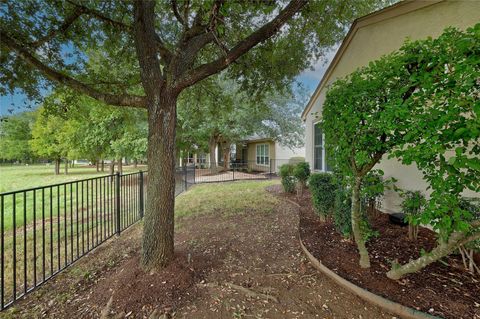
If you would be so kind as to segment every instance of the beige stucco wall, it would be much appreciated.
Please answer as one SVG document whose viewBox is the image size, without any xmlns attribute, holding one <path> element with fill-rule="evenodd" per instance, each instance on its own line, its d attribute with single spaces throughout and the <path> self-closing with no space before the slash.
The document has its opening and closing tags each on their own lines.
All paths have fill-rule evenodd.
<svg viewBox="0 0 480 319">
<path fill-rule="evenodd" d="M 416 3 L 410 3 L 403 7 L 398 8 L 383 15 L 378 15 L 368 20 L 362 21 L 344 51 L 342 56 L 326 81 L 327 85 L 314 97 L 312 109 L 306 115 L 306 159 L 313 165 L 313 123 L 319 120 L 317 115 L 320 115 L 325 97 L 326 89 L 335 79 L 346 76 L 357 68 L 368 64 L 368 62 L 376 59 L 399 48 L 407 38 L 416 39 L 421 39 L 438 36 L 448 25 L 464 29 L 480 22 L 480 1 L 450 1 L 421 3 L 422 6 L 428 3 L 427 7 L 417 8 L 410 12 L 405 12 L 417 6 L 420 1 Z M 415 166 L 404 166 L 394 159 L 384 160 L 376 167 L 384 170 L 386 178 L 392 176 L 398 179 L 397 186 L 407 189 L 424 191 L 428 197 L 429 193 L 426 189 L 426 183 L 422 181 L 422 176 Z M 399 211 L 400 200 L 396 192 L 387 192 L 384 201 L 384 210 L 388 212 Z M 465 196 L 479 196 L 478 193 L 468 192 Z M 393 17 L 396 11 L 401 14 Z"/>
</svg>

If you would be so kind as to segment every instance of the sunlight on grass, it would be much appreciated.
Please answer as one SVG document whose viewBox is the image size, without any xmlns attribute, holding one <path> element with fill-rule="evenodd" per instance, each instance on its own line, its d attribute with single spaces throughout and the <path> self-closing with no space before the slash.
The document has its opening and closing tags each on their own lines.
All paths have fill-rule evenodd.
<svg viewBox="0 0 480 319">
<path fill-rule="evenodd" d="M 279 200 L 265 190 L 265 187 L 279 183 L 280 182 L 272 179 L 267 181 L 241 181 L 221 183 L 197 185 L 178 197 L 176 198 L 175 217 L 185 217 L 190 215 L 194 215 L 210 213 L 235 214 L 247 213 L 253 210 L 269 213 L 279 204 Z"/>
<path fill-rule="evenodd" d="M 99 176 L 109 175 L 108 166 L 106 166 L 104 172 L 96 172 L 95 167 L 79 165 L 69 169 L 69 175 L 63 175 L 63 163 L 60 175 L 54 175 L 54 170 L 53 165 L 41 164 L 37 165 L 28 165 L 30 166 L 20 165 L 0 166 L 0 192 L 7 192 L 48 185 L 84 179 Z M 142 170 L 146 171 L 146 166 L 139 166 L 135 168 L 132 166 L 123 166 L 124 173 L 135 172 Z"/>
</svg>

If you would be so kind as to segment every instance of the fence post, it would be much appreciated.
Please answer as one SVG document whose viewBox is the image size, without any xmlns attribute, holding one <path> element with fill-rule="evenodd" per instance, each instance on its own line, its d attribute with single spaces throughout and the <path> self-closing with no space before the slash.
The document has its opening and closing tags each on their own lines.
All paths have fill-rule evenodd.
<svg viewBox="0 0 480 319">
<path fill-rule="evenodd" d="M 140 219 L 143 219 L 144 215 L 144 175 L 142 170 L 140 170 L 139 173 L 139 179 L 140 177 L 139 186 L 139 193 L 140 211 Z"/>
<path fill-rule="evenodd" d="M 185 192 L 186 190 L 187 192 L 188 184 L 187 177 L 188 179 L 187 172 L 187 166 L 185 165 L 183 165 L 184 180 L 185 184 Z"/>
<path fill-rule="evenodd" d="M 269 174 L 269 178 L 272 179 L 272 163 L 273 159 L 270 159 L 270 161 L 269 165 L 270 163 L 269 167 L 270 171 Z"/>
<path fill-rule="evenodd" d="M 195 165 L 193 165 L 193 184 L 196 184 L 196 176 Z"/>
<path fill-rule="evenodd" d="M 115 186 L 116 204 L 115 214 L 116 220 L 116 234 L 119 235 L 121 231 L 120 218 L 120 202 L 121 204 L 120 196 L 121 176 L 119 171 L 117 171 L 116 174 L 116 188 Z"/>
</svg>

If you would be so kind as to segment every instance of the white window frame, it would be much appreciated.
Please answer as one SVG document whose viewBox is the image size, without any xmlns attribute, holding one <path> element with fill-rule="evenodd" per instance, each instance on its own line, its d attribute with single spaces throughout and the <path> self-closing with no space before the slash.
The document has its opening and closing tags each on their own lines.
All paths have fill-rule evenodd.
<svg viewBox="0 0 480 319">
<path fill-rule="evenodd" d="M 323 128 L 322 131 L 322 146 L 321 144 L 322 150 L 322 168 L 321 170 L 317 169 L 312 169 L 316 172 L 325 172 L 330 173 L 333 171 L 327 171 L 326 168 L 326 161 L 325 140 L 325 135 L 323 132 Z M 313 162 L 312 160 L 313 167 L 315 164 L 315 145 L 316 147 L 315 140 L 315 127 L 317 124 L 321 122 L 321 120 L 318 120 L 313 122 L 312 131 L 312 156 Z"/>
<path fill-rule="evenodd" d="M 256 144 L 255 148 L 256 150 L 256 154 L 255 159 L 256 165 L 263 166 L 269 166 L 270 164 L 270 153 L 269 144 L 267 143 L 262 143 L 260 144 Z M 266 148 L 266 155 L 259 156 L 258 151 L 259 146 L 265 146 Z M 258 162 L 258 158 L 261 157 L 268 158 L 268 163 L 262 164 Z"/>
</svg>

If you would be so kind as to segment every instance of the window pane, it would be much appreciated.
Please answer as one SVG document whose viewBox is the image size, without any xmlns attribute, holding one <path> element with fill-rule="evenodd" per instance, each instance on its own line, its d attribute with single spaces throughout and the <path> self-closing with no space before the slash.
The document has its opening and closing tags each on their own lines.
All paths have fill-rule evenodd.
<svg viewBox="0 0 480 319">
<path fill-rule="evenodd" d="M 323 170 L 323 155 L 322 151 L 323 145 L 323 133 L 319 123 L 318 123 L 314 125 L 314 169 L 317 170 Z"/>
<path fill-rule="evenodd" d="M 321 128 L 319 123 L 316 123 L 314 127 L 314 145 L 317 146 L 322 146 L 323 144 L 323 132 Z"/>
<path fill-rule="evenodd" d="M 323 166 L 322 147 L 315 146 L 314 151 L 314 169 L 317 170 L 323 170 Z"/>
</svg>

